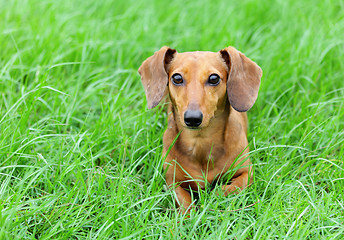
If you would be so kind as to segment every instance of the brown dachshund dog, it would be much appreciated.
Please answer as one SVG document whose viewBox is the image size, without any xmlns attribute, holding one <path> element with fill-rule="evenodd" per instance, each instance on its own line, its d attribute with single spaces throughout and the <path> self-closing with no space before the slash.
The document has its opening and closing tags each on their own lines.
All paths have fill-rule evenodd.
<svg viewBox="0 0 344 240">
<path fill-rule="evenodd" d="M 205 188 L 206 184 L 216 182 L 222 178 L 228 171 L 232 171 L 231 180 L 221 187 L 226 196 L 230 193 L 234 193 L 243 189 L 252 182 L 252 170 L 251 163 L 248 157 L 247 124 L 247 116 L 245 112 L 251 108 L 257 98 L 262 71 L 259 66 L 233 47 L 229 47 L 217 52 L 192 52 L 178 53 L 173 49 L 163 46 L 159 51 L 144 61 L 139 69 L 149 108 L 154 108 L 166 95 L 169 103 L 168 112 L 168 127 L 164 134 L 163 141 L 164 146 L 163 153 L 166 158 L 164 165 L 166 172 L 166 181 L 169 187 L 175 190 L 176 202 L 182 212 L 189 212 L 192 207 L 192 200 L 190 192 Z"/>
</svg>

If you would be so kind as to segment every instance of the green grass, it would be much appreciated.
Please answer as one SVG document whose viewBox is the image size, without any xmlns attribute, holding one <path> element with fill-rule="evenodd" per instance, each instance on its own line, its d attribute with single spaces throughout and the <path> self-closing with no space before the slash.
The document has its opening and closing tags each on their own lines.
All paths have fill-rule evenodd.
<svg viewBox="0 0 344 240">
<path fill-rule="evenodd" d="M 284 1 L 181 1 L 138 1 L 128 0 L 76 1 L 0 0 L 0 239 L 274 239 L 344 239 L 344 0 Z M 161 157 L 163 132 L 166 125 L 165 113 L 160 110 L 147 110 L 144 93 L 137 70 L 142 61 L 164 45 L 168 45 L 180 51 L 206 50 L 217 51 L 229 45 L 233 45 L 259 64 L 264 72 L 258 100 L 249 113 L 249 138 L 252 161 L 255 167 L 255 184 L 240 194 L 227 197 L 218 196 L 213 192 L 200 192 L 199 210 L 186 220 L 174 210 L 172 194 L 165 189 Z"/>
</svg>

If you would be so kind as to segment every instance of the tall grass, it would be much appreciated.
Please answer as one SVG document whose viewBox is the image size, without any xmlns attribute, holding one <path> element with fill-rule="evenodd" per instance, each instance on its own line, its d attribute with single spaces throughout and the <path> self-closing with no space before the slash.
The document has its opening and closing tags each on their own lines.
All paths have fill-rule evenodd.
<svg viewBox="0 0 344 240">
<path fill-rule="evenodd" d="M 276 239 L 340 239 L 344 237 L 344 107 L 344 4 L 343 0 L 265 1 L 252 0 L 244 1 L 136 1 L 130 0 L 74 1 L 0 0 L 0 166 L 0 239 Z M 144 93 L 137 70 L 142 61 L 163 45 L 168 45 L 180 51 L 206 50 L 217 51 L 229 45 L 233 45 L 259 64 L 264 72 L 258 100 L 249 113 L 249 138 L 252 161 L 255 167 L 255 184 L 240 194 L 227 197 L 218 196 L 213 192 L 201 192 L 198 202 L 199 210 L 186 220 L 174 210 L 173 196 L 164 186 L 161 157 L 162 147 L 162 136 L 166 123 L 165 113 L 160 109 L 147 111 Z"/>
</svg>

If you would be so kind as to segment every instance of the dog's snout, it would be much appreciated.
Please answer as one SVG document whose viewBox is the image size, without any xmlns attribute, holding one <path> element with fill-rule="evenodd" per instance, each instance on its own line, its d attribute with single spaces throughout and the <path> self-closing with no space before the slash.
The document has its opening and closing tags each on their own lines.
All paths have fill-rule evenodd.
<svg viewBox="0 0 344 240">
<path fill-rule="evenodd" d="M 203 119 L 203 115 L 201 111 L 195 110 L 187 110 L 184 114 L 184 120 L 185 124 L 189 127 L 199 127 L 201 124 Z"/>
</svg>

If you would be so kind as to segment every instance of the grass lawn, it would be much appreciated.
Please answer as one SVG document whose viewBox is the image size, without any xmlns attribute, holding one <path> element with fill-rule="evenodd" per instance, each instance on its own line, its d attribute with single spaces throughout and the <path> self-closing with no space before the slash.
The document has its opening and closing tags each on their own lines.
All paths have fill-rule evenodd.
<svg viewBox="0 0 344 240">
<path fill-rule="evenodd" d="M 282 239 L 344 239 L 344 0 L 209 1 L 164 1 L 104 0 L 98 1 L 0 0 L 0 235 L 0 239 Z M 257 102 L 249 112 L 249 139 L 255 183 L 240 194 L 226 197 L 216 195 L 213 191 L 201 192 L 198 202 L 199 210 L 186 220 L 175 211 L 173 194 L 166 190 L 162 168 L 162 137 L 166 124 L 166 114 L 160 109 L 148 110 L 143 88 L 137 70 L 142 61 L 166 44 L 181 52 L 199 50 L 217 51 L 230 45 L 234 46 L 260 65 L 264 72 Z"/>
</svg>

